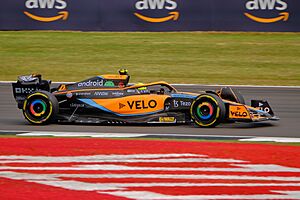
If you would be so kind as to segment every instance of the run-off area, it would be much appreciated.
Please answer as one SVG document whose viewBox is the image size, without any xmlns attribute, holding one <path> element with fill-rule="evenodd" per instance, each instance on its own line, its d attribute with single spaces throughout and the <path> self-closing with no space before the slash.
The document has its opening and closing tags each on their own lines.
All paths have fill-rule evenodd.
<svg viewBox="0 0 300 200">
<path fill-rule="evenodd" d="M 120 139 L 74 138 L 1 138 L 0 155 L 1 164 L 0 169 L 0 193 L 2 199 L 55 199 L 62 196 L 66 199 L 134 199 L 141 200 L 152 199 L 181 200 L 216 199 L 300 199 L 300 151 L 298 146 L 262 144 L 246 144 L 237 143 L 172 141 Z M 14 191 L 23 191 L 18 194 Z"/>
</svg>

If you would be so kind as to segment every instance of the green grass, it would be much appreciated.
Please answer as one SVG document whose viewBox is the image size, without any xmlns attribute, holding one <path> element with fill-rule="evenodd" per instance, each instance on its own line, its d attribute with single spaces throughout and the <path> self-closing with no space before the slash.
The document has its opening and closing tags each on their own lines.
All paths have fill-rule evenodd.
<svg viewBox="0 0 300 200">
<path fill-rule="evenodd" d="M 35 73 L 41 73 L 46 78 L 55 81 L 76 81 L 84 79 L 90 76 L 106 73 L 115 73 L 120 67 L 125 66 L 132 76 L 131 82 L 145 82 L 163 80 L 174 83 L 223 84 L 284 85 L 300 85 L 300 33 L 218 33 L 204 32 L 160 33 L 127 33 L 64 32 L 6 31 L 0 33 L 0 80 L 15 80 L 17 75 Z"/>
</svg>

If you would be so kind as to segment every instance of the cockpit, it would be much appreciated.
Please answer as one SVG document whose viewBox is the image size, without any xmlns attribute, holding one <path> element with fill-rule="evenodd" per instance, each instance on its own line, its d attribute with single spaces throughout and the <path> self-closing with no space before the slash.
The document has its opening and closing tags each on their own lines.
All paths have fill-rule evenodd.
<svg viewBox="0 0 300 200">
<path fill-rule="evenodd" d="M 177 91 L 174 87 L 163 81 L 159 81 L 161 82 L 155 82 L 146 84 L 138 83 L 132 86 L 127 87 L 127 89 L 135 89 L 141 94 L 156 94 L 160 95 L 167 94 L 176 93 Z"/>
</svg>

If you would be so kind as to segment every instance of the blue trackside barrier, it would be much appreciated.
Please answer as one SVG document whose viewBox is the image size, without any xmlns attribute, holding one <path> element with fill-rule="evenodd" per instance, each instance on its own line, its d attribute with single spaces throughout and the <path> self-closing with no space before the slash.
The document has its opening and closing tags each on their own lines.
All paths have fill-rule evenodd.
<svg viewBox="0 0 300 200">
<path fill-rule="evenodd" d="M 300 31 L 300 0 L 2 0 L 0 8 L 0 30 L 71 30 L 94 31 L 259 31 L 282 32 L 295 32 Z"/>
</svg>

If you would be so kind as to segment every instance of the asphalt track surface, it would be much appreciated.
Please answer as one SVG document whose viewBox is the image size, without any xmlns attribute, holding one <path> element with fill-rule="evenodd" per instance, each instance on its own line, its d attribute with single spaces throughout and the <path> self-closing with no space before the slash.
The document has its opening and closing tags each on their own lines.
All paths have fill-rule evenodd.
<svg viewBox="0 0 300 200">
<path fill-rule="evenodd" d="M 109 126 L 98 125 L 66 124 L 54 124 L 43 126 L 34 126 L 29 124 L 23 117 L 21 110 L 18 109 L 12 93 L 11 84 L 6 84 L 0 83 L 0 130 L 11 131 L 35 131 L 76 132 L 88 132 L 111 133 L 127 133 L 176 134 L 211 135 L 236 136 L 262 136 L 266 137 L 270 136 L 275 137 L 289 137 L 300 138 L 300 87 L 237 87 L 245 98 L 246 103 L 250 103 L 250 99 L 263 99 L 268 100 L 275 114 L 281 118 L 280 121 L 252 123 L 246 123 L 224 124 L 214 128 L 197 128 L 192 125 L 161 126 L 132 126 L 128 125 L 124 126 L 117 125 Z M 212 86 L 188 85 L 177 85 L 176 88 L 180 91 L 197 92 L 217 88 Z"/>
</svg>

